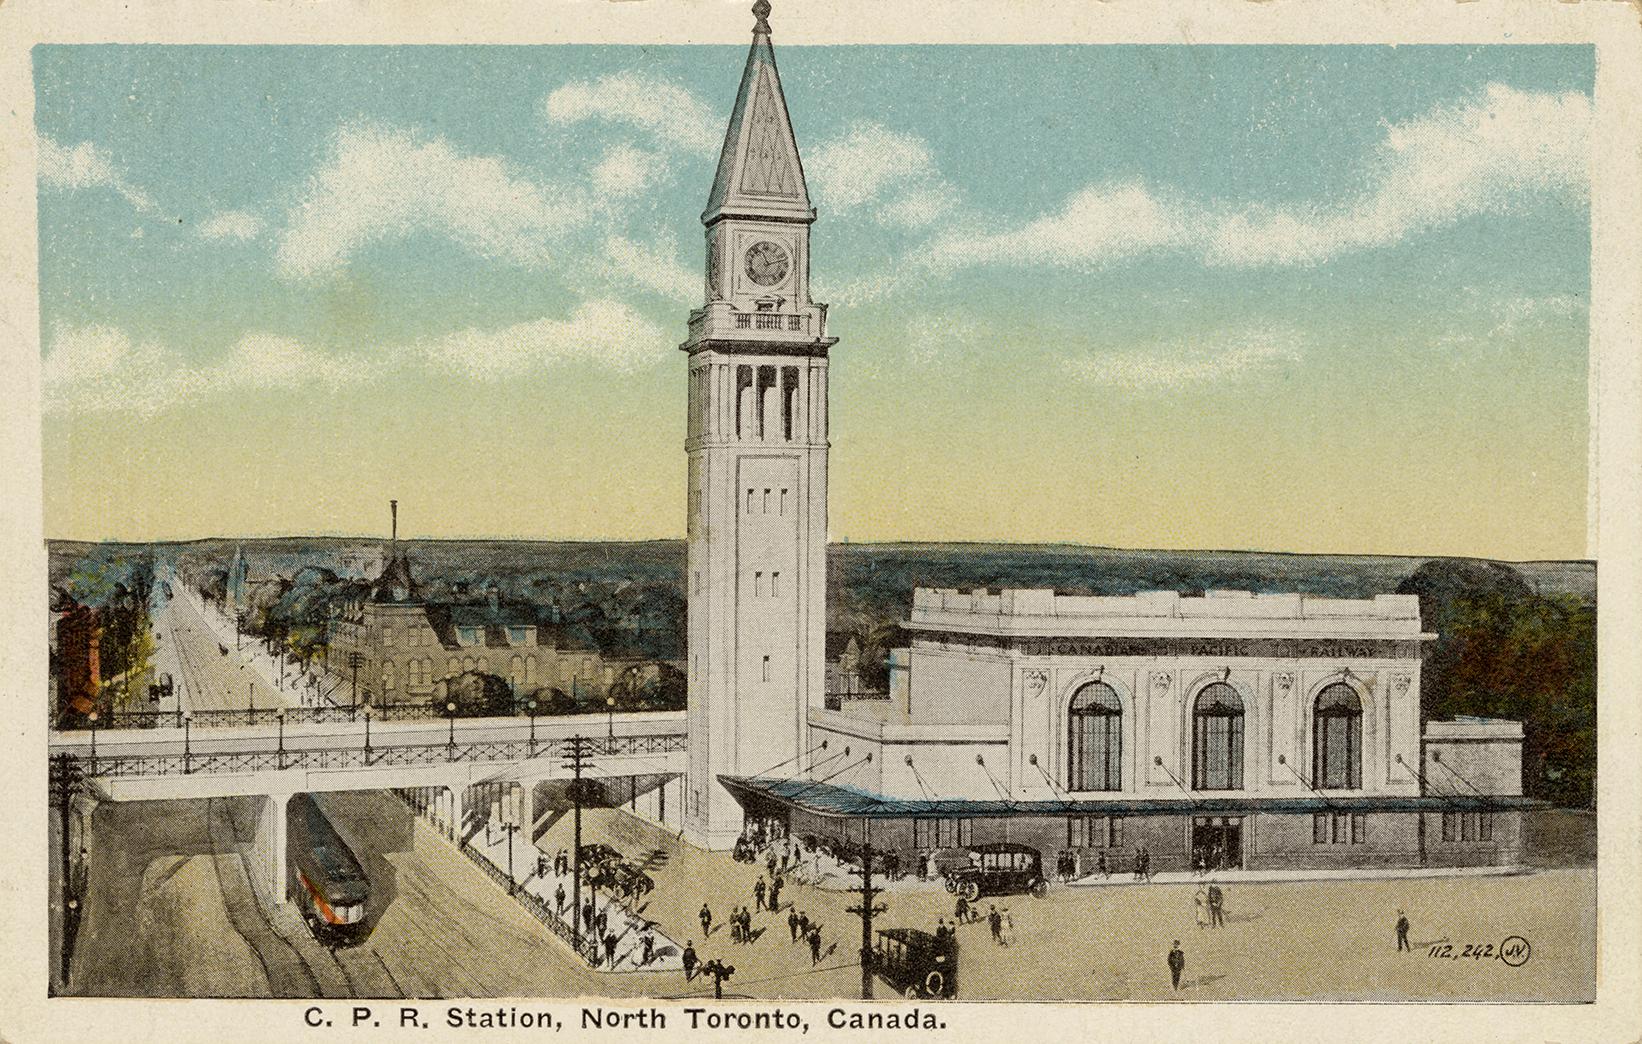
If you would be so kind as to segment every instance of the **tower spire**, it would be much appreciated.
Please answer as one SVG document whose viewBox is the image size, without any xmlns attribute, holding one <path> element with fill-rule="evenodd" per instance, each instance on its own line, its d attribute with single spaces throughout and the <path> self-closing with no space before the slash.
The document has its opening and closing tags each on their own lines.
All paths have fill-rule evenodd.
<svg viewBox="0 0 1642 1044">
<path fill-rule="evenodd" d="M 770 39 L 769 0 L 757 0 L 752 9 L 756 17 L 752 44 L 728 125 L 714 184 L 702 221 L 710 226 L 726 215 L 783 220 L 814 220 L 812 210 Z"/>
</svg>

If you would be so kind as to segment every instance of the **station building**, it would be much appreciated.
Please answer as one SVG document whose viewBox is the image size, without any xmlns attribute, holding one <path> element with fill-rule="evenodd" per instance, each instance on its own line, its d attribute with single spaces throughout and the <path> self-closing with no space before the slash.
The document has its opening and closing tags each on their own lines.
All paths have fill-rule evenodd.
<svg viewBox="0 0 1642 1044">
<path fill-rule="evenodd" d="M 1419 702 L 1421 652 L 1436 636 L 1421 629 L 1417 597 L 1394 594 L 1359 600 L 1215 590 L 1198 597 L 1155 591 L 1124 597 L 1067 596 L 1044 590 L 960 591 L 919 589 L 906 625 L 914 641 L 892 655 L 890 700 L 809 709 L 810 737 L 826 763 L 794 780 L 771 777 L 727 781 L 753 817 L 771 817 L 784 829 L 920 858 L 934 851 L 1002 841 L 1030 844 L 1046 855 L 1071 851 L 1080 873 L 1091 870 L 1104 852 L 1111 867 L 1127 868 L 1138 848 L 1147 849 L 1153 870 L 1208 867 L 1260 869 L 1490 865 L 1515 863 L 1521 842 L 1521 726 L 1493 720 L 1422 723 Z"/>
</svg>

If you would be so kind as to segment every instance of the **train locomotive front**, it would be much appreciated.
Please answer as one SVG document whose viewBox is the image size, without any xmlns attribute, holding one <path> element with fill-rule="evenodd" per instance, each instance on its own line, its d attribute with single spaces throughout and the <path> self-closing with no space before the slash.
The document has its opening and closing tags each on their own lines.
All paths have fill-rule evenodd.
<svg viewBox="0 0 1642 1044">
<path fill-rule="evenodd" d="M 365 913 L 370 890 L 369 881 L 353 852 L 347 847 L 311 794 L 298 794 L 291 797 L 288 832 L 292 895 L 316 939 L 327 946 L 348 946 L 362 941 L 367 932 Z"/>
</svg>

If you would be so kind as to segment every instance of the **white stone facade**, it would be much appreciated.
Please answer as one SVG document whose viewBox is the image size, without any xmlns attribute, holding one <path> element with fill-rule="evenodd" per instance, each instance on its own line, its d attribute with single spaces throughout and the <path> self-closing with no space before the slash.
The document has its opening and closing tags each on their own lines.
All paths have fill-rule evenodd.
<svg viewBox="0 0 1642 1044">
<path fill-rule="evenodd" d="M 1031 800 L 1149 799 L 1188 802 L 1193 796 L 1292 797 L 1309 794 L 1414 795 L 1420 794 L 1421 732 L 1419 705 L 1420 645 L 1436 637 L 1421 631 L 1417 598 L 1393 594 L 1358 600 L 1223 591 L 1192 598 L 1166 591 L 1123 597 L 1077 597 L 1037 589 L 969 592 L 919 589 L 907 627 L 914 633 L 905 671 L 897 670 L 888 713 L 877 720 L 851 720 L 842 712 L 811 712 L 815 735 L 876 753 L 872 764 L 847 782 L 891 796 Z M 1069 773 L 1069 707 L 1078 691 L 1094 681 L 1108 687 L 1121 706 L 1115 789 L 1079 790 Z M 1196 788 L 1193 779 L 1193 706 L 1204 689 L 1218 683 L 1234 689 L 1242 704 L 1240 786 L 1213 790 Z M 1316 703 L 1323 689 L 1346 685 L 1360 702 L 1360 786 L 1313 790 Z"/>
</svg>

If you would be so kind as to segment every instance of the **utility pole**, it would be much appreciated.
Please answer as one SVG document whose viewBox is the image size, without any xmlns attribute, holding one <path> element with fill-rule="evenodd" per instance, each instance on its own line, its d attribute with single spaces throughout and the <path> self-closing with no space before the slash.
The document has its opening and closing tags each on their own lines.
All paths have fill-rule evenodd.
<svg viewBox="0 0 1642 1044">
<path fill-rule="evenodd" d="M 580 855 L 582 844 L 582 773 L 586 767 L 587 755 L 586 738 L 578 735 L 569 739 L 569 759 L 566 767 L 571 769 L 573 776 L 570 792 L 573 805 L 573 845 L 571 859 L 573 881 L 572 900 L 572 946 L 581 955 L 581 891 L 582 873 Z"/>
<path fill-rule="evenodd" d="M 53 800 L 60 812 L 62 895 L 61 978 L 65 986 L 68 981 L 74 936 L 78 926 L 78 897 L 73 894 L 73 869 L 70 864 L 70 831 L 73 801 L 79 792 L 83 779 L 83 774 L 80 764 L 72 755 L 65 753 L 54 756 L 51 761 L 49 781 Z"/>
<path fill-rule="evenodd" d="M 874 973 L 872 965 L 873 916 L 888 909 L 884 904 L 875 904 L 874 900 L 883 891 L 873 886 L 873 865 L 874 854 L 870 840 L 870 821 L 863 819 L 863 831 L 862 862 L 860 870 L 861 886 L 854 890 L 862 896 L 859 905 L 846 908 L 846 912 L 860 914 L 862 928 L 860 962 L 862 972 L 861 997 L 864 1001 L 873 999 L 873 987 Z"/>
<path fill-rule="evenodd" d="M 349 652 L 348 662 L 352 672 L 352 687 L 351 706 L 356 707 L 358 703 L 358 691 L 357 680 L 358 672 L 362 662 L 362 656 L 358 651 Z"/>
</svg>

